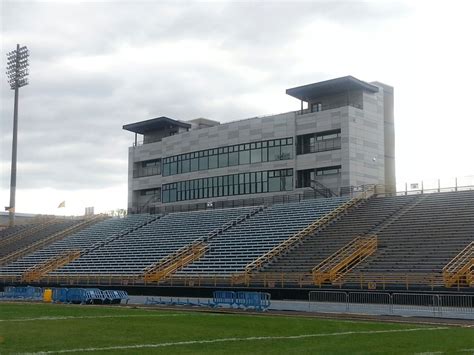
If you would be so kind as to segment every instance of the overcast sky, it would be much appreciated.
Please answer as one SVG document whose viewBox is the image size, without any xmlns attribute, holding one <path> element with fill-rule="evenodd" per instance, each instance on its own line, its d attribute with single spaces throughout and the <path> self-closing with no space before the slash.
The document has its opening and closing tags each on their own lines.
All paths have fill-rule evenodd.
<svg viewBox="0 0 474 355">
<path fill-rule="evenodd" d="M 224 122 L 267 114 L 297 110 L 300 102 L 284 94 L 286 88 L 348 75 L 367 81 L 380 81 L 395 87 L 396 161 L 398 182 L 474 175 L 474 115 L 473 111 L 474 47 L 474 1 L 363 2 L 348 1 L 276 2 L 266 1 L 242 2 L 114 1 L 0 1 L 2 69 L 6 66 L 6 53 L 19 43 L 30 48 L 30 85 L 20 90 L 17 212 L 82 214 L 85 206 L 96 206 L 96 212 L 126 207 L 127 191 L 127 150 L 133 140 L 133 134 L 122 130 L 121 125 L 163 115 L 182 120 L 204 117 Z M 13 96 L 5 77 L 1 79 L 0 136 L 0 201 L 2 209 L 9 204 L 9 193 Z M 57 211 L 57 205 L 65 199 L 68 207 Z"/>
</svg>

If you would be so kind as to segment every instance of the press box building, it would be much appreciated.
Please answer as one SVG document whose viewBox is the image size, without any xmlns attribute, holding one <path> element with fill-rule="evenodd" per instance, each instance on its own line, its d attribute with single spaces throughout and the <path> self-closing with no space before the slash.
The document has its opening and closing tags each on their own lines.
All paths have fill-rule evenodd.
<svg viewBox="0 0 474 355">
<path fill-rule="evenodd" d="M 186 122 L 166 117 L 160 117 L 125 125 L 122 128 L 135 133 L 135 142 L 129 149 L 128 194 L 128 207 L 130 212 L 139 212 L 154 207 L 279 195 L 327 188 L 334 194 L 342 194 L 348 187 L 369 184 L 380 184 L 393 191 L 395 186 L 393 87 L 377 82 L 368 83 L 349 76 L 339 78 L 288 89 L 285 93 L 301 101 L 299 109 L 291 112 L 224 123 L 201 118 Z"/>
</svg>

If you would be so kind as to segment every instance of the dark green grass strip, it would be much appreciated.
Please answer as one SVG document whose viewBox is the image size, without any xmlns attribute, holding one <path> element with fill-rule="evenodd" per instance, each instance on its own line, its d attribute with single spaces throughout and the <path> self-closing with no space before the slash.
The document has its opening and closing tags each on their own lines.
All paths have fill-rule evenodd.
<svg viewBox="0 0 474 355">
<path fill-rule="evenodd" d="M 94 351 L 86 353 L 152 354 L 263 354 L 345 354 L 349 353 L 372 354 L 409 354 L 425 352 L 461 353 L 460 350 L 474 348 L 474 329 L 458 327 L 410 332 L 376 333 L 372 332 L 430 328 L 434 327 L 408 324 L 348 321 L 276 316 L 258 316 L 169 311 L 161 311 L 125 308 L 23 304 L 0 304 L 0 354 L 92 348 L 99 348 L 209 340 L 233 338 L 233 340 L 199 344 L 174 344 L 164 347 L 148 347 L 133 349 L 114 349 L 107 351 Z M 324 335 L 297 339 L 259 339 L 235 340 L 235 338 L 264 337 L 286 337 L 312 334 Z M 364 334 L 327 335 L 348 332 L 368 332 Z"/>
</svg>

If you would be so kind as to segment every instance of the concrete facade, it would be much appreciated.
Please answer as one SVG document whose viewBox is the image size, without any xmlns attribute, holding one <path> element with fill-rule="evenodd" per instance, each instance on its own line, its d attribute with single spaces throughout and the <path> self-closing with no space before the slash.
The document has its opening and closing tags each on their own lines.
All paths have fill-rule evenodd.
<svg viewBox="0 0 474 355">
<path fill-rule="evenodd" d="M 178 129 L 168 123 L 174 120 L 166 119 L 166 126 L 146 130 L 152 120 L 145 121 L 142 129 L 135 128 L 139 123 L 123 126 L 128 130 L 143 135 L 143 144 L 136 144 L 129 148 L 128 187 L 128 207 L 130 211 L 142 211 L 143 207 L 185 203 L 192 203 L 284 194 L 289 191 L 279 191 L 228 196 L 197 198 L 184 201 L 163 202 L 159 190 L 168 184 L 203 178 L 227 176 L 233 174 L 291 169 L 293 173 L 291 193 L 310 186 L 299 186 L 298 177 L 309 174 L 301 171 L 319 170 L 310 176 L 339 195 L 341 188 L 369 184 L 377 184 L 395 186 L 393 106 L 393 88 L 377 82 L 369 84 L 349 76 L 315 84 L 310 88 L 303 87 L 294 96 L 307 103 L 308 109 L 294 111 L 266 117 L 258 117 L 227 123 L 220 123 L 201 119 L 188 122 L 191 128 L 186 128 L 181 121 L 177 121 Z M 165 176 L 163 172 L 163 159 L 183 154 L 230 146 L 292 138 L 292 154 L 281 156 L 282 160 L 260 162 L 187 172 Z M 310 147 L 312 152 L 297 155 L 299 142 L 322 132 L 336 133 L 338 137 L 324 140 L 326 136 L 321 136 L 322 141 L 337 144 L 337 148 L 318 151 L 319 148 Z M 155 161 L 159 164 L 161 158 L 161 166 L 156 168 L 150 176 L 141 176 L 139 172 L 144 162 Z M 326 168 L 340 166 L 339 170 L 318 171 Z M 153 189 L 154 195 L 145 194 Z M 315 95 L 305 98 L 307 93 Z"/>
</svg>

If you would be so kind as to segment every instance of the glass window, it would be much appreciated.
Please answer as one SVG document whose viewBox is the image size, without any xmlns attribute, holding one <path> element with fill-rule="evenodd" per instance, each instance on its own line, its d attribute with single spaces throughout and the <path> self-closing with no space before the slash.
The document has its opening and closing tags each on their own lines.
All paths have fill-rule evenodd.
<svg viewBox="0 0 474 355">
<path fill-rule="evenodd" d="M 245 164 L 249 164 L 250 162 L 250 150 L 241 150 L 239 153 L 239 163 L 240 165 Z"/>
<path fill-rule="evenodd" d="M 268 148 L 266 147 L 264 147 L 260 150 L 262 150 L 262 162 L 267 162 L 268 160 Z"/>
<path fill-rule="evenodd" d="M 268 191 L 271 192 L 275 192 L 280 191 L 280 177 L 270 177 L 268 183 Z"/>
<path fill-rule="evenodd" d="M 234 166 L 239 164 L 239 152 L 237 151 L 233 152 L 229 152 L 229 158 L 228 165 L 230 166 Z"/>
<path fill-rule="evenodd" d="M 199 170 L 208 170 L 209 166 L 208 156 L 203 156 L 199 158 Z"/>
<path fill-rule="evenodd" d="M 138 177 L 161 174 L 165 176 L 177 174 L 186 173 L 193 171 L 213 169 L 220 167 L 235 166 L 241 164 L 246 164 L 289 159 L 293 158 L 293 137 L 249 143 L 194 152 L 166 158 L 147 161 L 139 163 Z M 332 131 L 322 132 L 327 135 L 320 137 L 321 133 L 302 136 L 298 136 L 297 154 L 303 154 L 311 149 L 316 151 L 321 150 L 338 149 L 335 147 L 340 147 L 340 140 L 335 142 L 336 137 L 340 137 L 340 130 L 334 130 Z M 332 140 L 326 144 L 318 144 L 317 138 L 321 141 L 328 137 Z M 315 145 L 310 148 L 306 147 L 310 141 Z"/>
<path fill-rule="evenodd" d="M 208 167 L 209 169 L 213 169 L 218 167 L 218 154 L 209 156 L 209 163 Z"/>
<path fill-rule="evenodd" d="M 339 174 L 341 171 L 341 166 L 334 166 L 330 167 L 327 167 L 316 169 L 316 176 L 328 175 Z"/>
<path fill-rule="evenodd" d="M 282 179 L 281 182 L 282 183 L 281 190 L 284 191 L 289 191 L 293 190 L 293 176 L 286 176 L 281 178 Z"/>
<path fill-rule="evenodd" d="M 190 160 L 186 159 L 187 160 L 182 160 L 181 163 L 181 171 L 182 173 L 186 173 L 190 171 Z"/>
<path fill-rule="evenodd" d="M 191 160 L 190 167 L 190 171 L 197 171 L 199 166 L 199 158 L 195 157 L 194 156 Z"/>
<path fill-rule="evenodd" d="M 163 166 L 163 176 L 167 176 L 170 175 L 170 167 L 169 163 L 164 163 Z"/>
<path fill-rule="evenodd" d="M 255 148 L 251 150 L 251 156 L 250 154 L 251 163 L 258 163 L 262 161 L 262 149 L 259 149 Z"/>
<path fill-rule="evenodd" d="M 292 159 L 293 155 L 293 146 L 291 145 L 284 145 L 286 146 L 281 146 L 281 151 L 280 156 L 281 160 L 283 160 Z"/>
<path fill-rule="evenodd" d="M 227 167 L 228 165 L 228 153 L 226 153 L 222 152 L 224 153 L 219 153 L 219 167 Z"/>
<path fill-rule="evenodd" d="M 322 111 L 322 103 L 318 102 L 319 103 L 312 103 L 311 106 L 311 112 L 318 112 Z"/>
<path fill-rule="evenodd" d="M 280 146 L 271 146 L 268 150 L 268 159 L 269 161 L 273 161 L 280 160 Z"/>
<path fill-rule="evenodd" d="M 170 175 L 174 175 L 177 174 L 177 163 L 176 161 L 172 161 L 174 162 L 170 163 Z"/>
<path fill-rule="evenodd" d="M 169 202 L 169 191 L 167 190 L 163 190 L 162 193 L 162 199 L 163 203 L 165 203 Z"/>
</svg>

